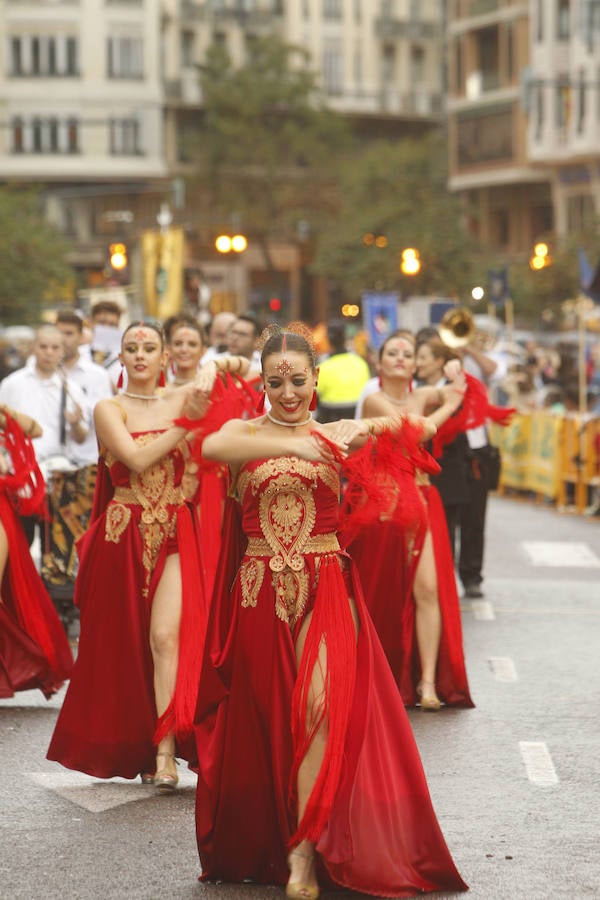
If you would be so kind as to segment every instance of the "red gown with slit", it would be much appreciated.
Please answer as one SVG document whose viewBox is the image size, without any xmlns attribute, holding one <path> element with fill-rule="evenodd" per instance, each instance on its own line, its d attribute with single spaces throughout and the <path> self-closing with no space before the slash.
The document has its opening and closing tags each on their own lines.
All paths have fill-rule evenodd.
<svg viewBox="0 0 600 900">
<path fill-rule="evenodd" d="M 367 606 L 405 704 L 413 707 L 418 701 L 416 687 L 422 677 L 416 637 L 413 586 L 427 531 L 431 532 L 436 570 L 442 629 L 436 675 L 436 692 L 446 705 L 473 708 L 464 661 L 460 607 L 445 516 L 437 490 L 430 484 L 423 469 L 428 453 L 419 459 L 404 454 L 388 435 L 377 441 L 371 469 L 372 477 L 388 485 L 388 504 L 375 515 L 371 508 L 371 518 L 363 520 L 361 529 L 355 528 L 346 546 L 357 566 Z M 345 495 L 350 506 L 355 502 L 352 480 Z M 430 456 L 428 470 L 432 472 L 440 469 Z"/>
<path fill-rule="evenodd" d="M 241 506 L 230 499 L 226 516 L 225 549 L 211 608 L 196 716 L 196 734 L 199 771 L 196 808 L 197 837 L 203 879 L 283 884 L 289 876 L 286 859 L 289 848 L 306 838 L 316 843 L 322 882 L 382 896 L 411 896 L 423 891 L 467 889 L 450 856 L 433 809 L 423 770 L 403 704 L 365 605 L 355 567 L 337 542 L 340 478 L 336 466 L 286 457 L 256 461 L 243 466 L 236 485 Z M 313 735 L 325 718 L 327 738 L 323 761 L 303 817 L 297 822 L 295 788 L 298 769 Z M 326 647 L 326 692 L 315 702 L 307 688 Z M 297 665 L 295 643 L 310 613 L 303 654 Z M 357 637 L 348 597 L 355 598 L 359 624 Z"/>
<path fill-rule="evenodd" d="M 47 698 L 57 691 L 70 674 L 74 662 L 66 633 L 34 563 L 18 514 L 44 514 L 45 488 L 30 440 L 26 438 L 18 424 L 6 413 L 6 425 L 0 436 L 0 449 L 9 459 L 9 470 L 0 476 L 0 522 L 7 537 L 8 557 L 0 586 L 0 698 L 12 697 L 18 691 L 39 688 Z"/>
<path fill-rule="evenodd" d="M 189 448 L 183 439 L 171 452 L 137 476 L 122 463 L 101 454 L 91 526 L 78 544 L 80 563 L 75 589 L 75 601 L 80 609 L 80 639 L 77 660 L 47 755 L 68 767 L 99 777 L 135 777 L 139 772 L 154 771 L 157 728 L 175 733 L 178 755 L 188 759 L 194 755 L 192 727 L 207 615 L 204 598 L 198 544 L 191 507 L 184 501 L 181 483 Z M 179 553 L 182 579 L 182 606 L 177 677 L 174 699 L 158 724 L 154 697 L 152 656 L 149 641 L 152 602 L 169 554 Z M 153 440 L 161 432 L 146 432 L 131 435 L 140 444 Z"/>
</svg>

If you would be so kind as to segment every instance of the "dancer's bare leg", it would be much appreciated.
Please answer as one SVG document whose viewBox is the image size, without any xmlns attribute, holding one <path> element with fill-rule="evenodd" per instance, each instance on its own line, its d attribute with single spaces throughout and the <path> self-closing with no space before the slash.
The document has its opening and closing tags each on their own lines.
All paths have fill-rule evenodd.
<svg viewBox="0 0 600 900">
<path fill-rule="evenodd" d="M 154 688 L 157 713 L 159 717 L 165 712 L 174 694 L 176 682 L 179 652 L 179 634 L 182 604 L 182 585 L 180 561 L 178 553 L 168 556 L 153 600 L 150 627 L 150 644 L 154 665 Z M 168 757 L 173 757 L 175 750 L 175 739 L 172 733 L 161 740 L 157 748 L 157 768 L 170 770 L 176 775 L 174 759 L 168 761 Z"/>
<path fill-rule="evenodd" d="M 415 601 L 415 623 L 417 644 L 421 666 L 423 695 L 437 699 L 435 689 L 436 673 L 442 626 L 438 592 L 437 574 L 431 533 L 428 529 L 416 572 L 413 590 Z"/>
<path fill-rule="evenodd" d="M 328 722 L 324 718 L 317 729 L 298 770 L 298 822 L 302 819 L 311 793 L 322 764 L 327 742 Z M 325 696 L 325 682 L 327 674 L 327 648 L 323 639 L 319 647 L 318 659 L 313 669 L 307 704 L 307 729 L 311 729 L 312 722 L 318 718 Z M 290 875 L 289 884 L 303 884 L 310 888 L 317 886 L 314 864 L 314 844 L 305 840 L 299 843 L 289 857 Z M 296 645 L 297 664 L 299 668 L 312 616 L 312 612 L 306 617 L 299 634 Z M 358 617 L 354 600 L 349 598 L 356 633 L 358 633 Z"/>
</svg>

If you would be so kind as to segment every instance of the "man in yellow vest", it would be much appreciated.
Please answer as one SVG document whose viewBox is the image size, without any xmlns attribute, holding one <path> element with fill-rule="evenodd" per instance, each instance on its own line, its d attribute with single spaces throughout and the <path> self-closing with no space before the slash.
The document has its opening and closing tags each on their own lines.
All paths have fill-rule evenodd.
<svg viewBox="0 0 600 900">
<path fill-rule="evenodd" d="M 346 347 L 345 328 L 343 322 L 336 320 L 329 323 L 327 332 L 331 350 L 329 357 L 322 361 L 319 367 L 317 421 L 328 422 L 343 418 L 353 418 L 357 401 L 364 386 L 370 377 L 369 367 L 364 359 L 353 351 L 348 351 Z"/>
</svg>

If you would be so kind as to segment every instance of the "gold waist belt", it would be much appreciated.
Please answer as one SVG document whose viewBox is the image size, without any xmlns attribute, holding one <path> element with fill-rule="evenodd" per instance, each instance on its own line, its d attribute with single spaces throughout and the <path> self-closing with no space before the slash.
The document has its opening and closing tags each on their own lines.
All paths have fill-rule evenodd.
<svg viewBox="0 0 600 900">
<path fill-rule="evenodd" d="M 341 551 L 337 535 L 334 533 L 327 533 L 310 536 L 303 542 L 302 546 L 294 549 L 294 553 L 309 554 L 307 553 L 323 554 Z M 257 537 L 249 537 L 246 552 L 246 556 L 272 556 L 279 555 L 279 551 L 275 551 L 269 544 L 266 539 Z"/>
<path fill-rule="evenodd" d="M 166 509 L 167 505 L 181 505 L 185 500 L 182 487 L 173 485 L 167 491 L 155 504 L 147 498 L 139 491 L 129 487 L 119 486 L 115 488 L 113 500 L 118 503 L 142 506 L 147 511 L 153 511 L 160 522 L 166 516 L 168 519 L 168 514 Z"/>
</svg>

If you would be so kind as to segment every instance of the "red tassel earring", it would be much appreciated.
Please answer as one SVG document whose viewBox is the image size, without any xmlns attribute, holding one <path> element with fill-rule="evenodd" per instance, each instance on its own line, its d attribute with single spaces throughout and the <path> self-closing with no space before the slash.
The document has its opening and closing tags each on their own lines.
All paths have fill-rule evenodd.
<svg viewBox="0 0 600 900">
<path fill-rule="evenodd" d="M 265 400 L 266 392 L 263 390 L 260 395 L 256 404 L 256 410 L 257 414 L 261 415 L 264 413 L 265 405 Z"/>
<path fill-rule="evenodd" d="M 165 373 L 163 369 L 161 369 L 159 378 L 158 383 L 158 387 L 165 387 L 166 383 Z"/>
<path fill-rule="evenodd" d="M 409 381 L 408 386 L 408 392 L 411 393 L 413 392 L 414 386 L 413 380 L 412 377 Z"/>
<path fill-rule="evenodd" d="M 124 382 L 123 367 L 121 367 L 120 373 L 118 377 L 117 384 L 116 383 L 117 390 L 121 390 L 123 386 Z"/>
<path fill-rule="evenodd" d="M 315 388 L 309 405 L 309 410 L 313 411 L 316 409 L 317 403 L 317 392 Z"/>
</svg>

